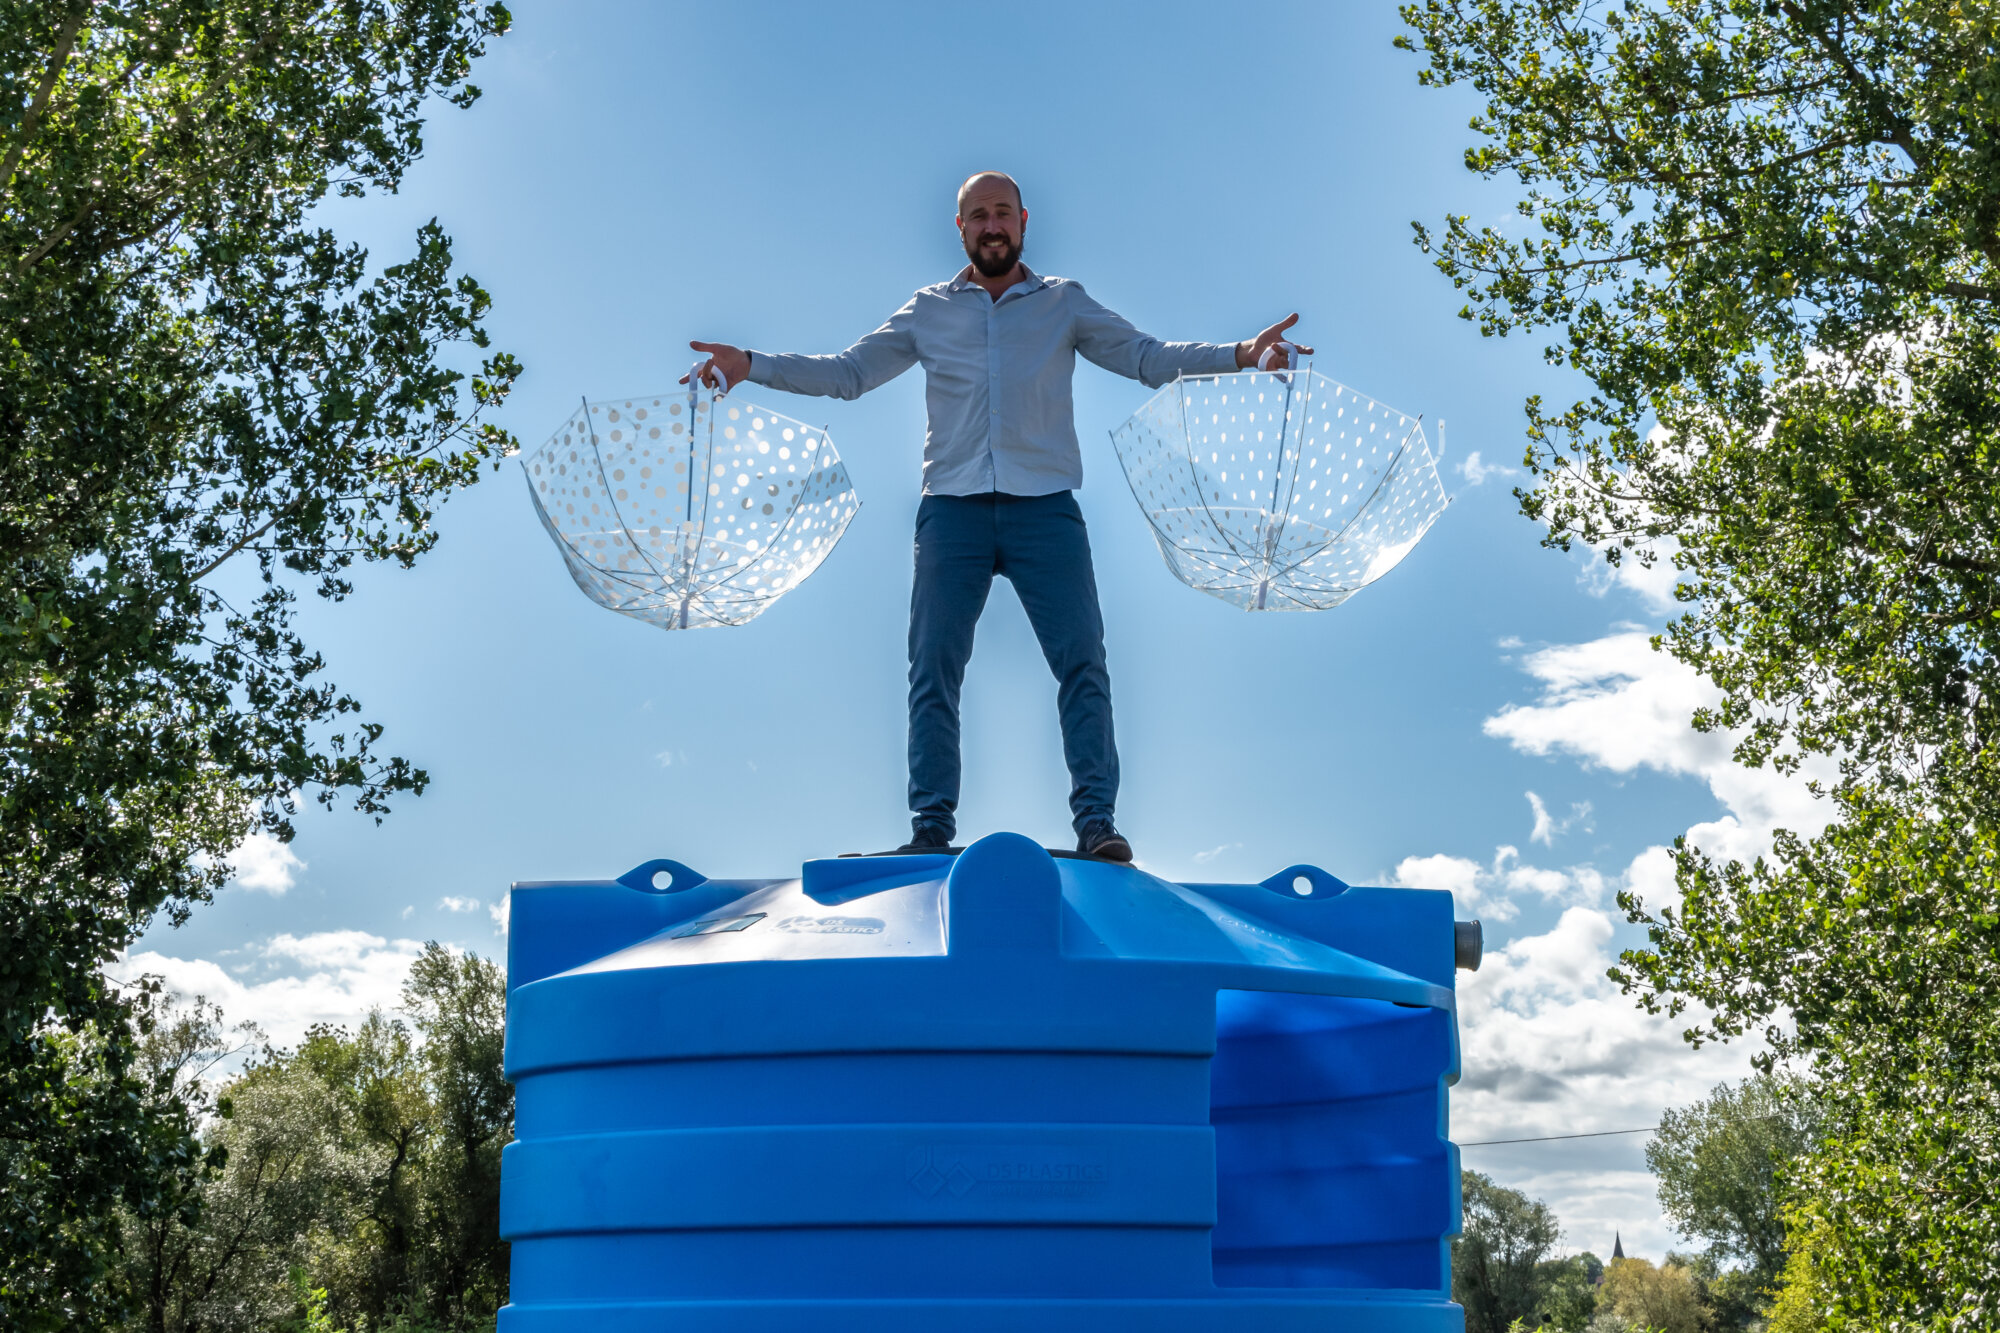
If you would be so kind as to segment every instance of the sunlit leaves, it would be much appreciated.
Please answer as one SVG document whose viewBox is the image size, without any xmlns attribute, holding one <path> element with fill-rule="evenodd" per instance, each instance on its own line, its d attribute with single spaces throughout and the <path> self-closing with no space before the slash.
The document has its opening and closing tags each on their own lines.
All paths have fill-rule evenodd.
<svg viewBox="0 0 2000 1333">
<path fill-rule="evenodd" d="M 146 1149 L 122 1063 L 123 1008 L 98 971 L 158 911 L 180 916 L 224 882 L 228 854 L 255 824 L 284 836 L 297 797 L 340 798 L 378 815 L 396 793 L 422 790 L 423 771 L 376 748 L 381 735 L 292 624 L 299 594 L 345 597 L 355 560 L 412 561 L 436 542 L 435 506 L 513 448 L 491 419 L 519 368 L 486 346 L 487 293 L 452 266 L 449 239 L 434 224 L 421 229 L 410 253 L 382 264 L 314 224 L 311 210 L 329 195 L 395 187 L 419 151 L 429 100 L 470 101 L 469 64 L 509 20 L 503 7 L 448 0 L 0 0 L 0 570 L 0 1119 L 24 1127 L 0 1173 L 13 1180 L 43 1153 L 64 1152 L 63 1188 L 35 1197 L 0 1186 L 0 1324 L 85 1327 L 101 1318 L 109 1291 L 88 1275 L 111 1240 L 109 1200 L 152 1188 L 173 1163 Z M 87 1089 L 107 1128 L 82 1150 L 67 1149 L 49 1110 L 68 1086 Z M 61 1032 L 102 1033 L 98 1046 L 62 1046 Z"/>
<path fill-rule="evenodd" d="M 1467 83 L 1485 97 L 1467 166 L 1510 186 L 1525 230 L 1456 216 L 1417 234 L 1488 334 L 1550 328 L 1549 360 L 1586 375 L 1593 393 L 1560 409 L 1529 399 L 1526 511 L 1558 548 L 1582 542 L 1612 559 L 1672 560 L 1685 609 L 1660 642 L 1722 688 L 1697 725 L 1734 731 L 1742 761 L 1788 769 L 1814 751 L 1837 761 L 1836 824 L 1820 839 L 1781 834 L 1770 863 L 1713 863 L 1691 846 L 1679 851 L 1680 905 L 1624 903 L 1651 930 L 1652 948 L 1627 955 L 1620 977 L 1651 1006 L 1696 1017 L 1696 1040 L 1756 1033 L 1820 1078 L 1831 1131 L 1801 1170 L 1812 1263 L 1848 1328 L 1992 1327 L 2000 1302 L 1999 1044 L 1989 1010 L 2000 983 L 1992 849 L 2000 824 L 2000 717 L 2000 19 L 1993 7 L 1935 0 L 1428 0 L 1404 8 L 1430 84 Z"/>
</svg>

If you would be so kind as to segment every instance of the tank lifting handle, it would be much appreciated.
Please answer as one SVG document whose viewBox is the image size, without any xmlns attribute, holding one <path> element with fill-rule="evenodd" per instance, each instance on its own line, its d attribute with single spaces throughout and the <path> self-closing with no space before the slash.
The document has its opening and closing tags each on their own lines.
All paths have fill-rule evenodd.
<svg viewBox="0 0 2000 1333">
<path fill-rule="evenodd" d="M 1287 868 L 1261 882 L 1261 886 L 1285 897 L 1295 897 L 1310 900 L 1325 900 L 1346 892 L 1350 885 L 1316 866 L 1298 864 Z"/>
<path fill-rule="evenodd" d="M 646 862 L 618 877 L 617 882 L 629 888 L 651 892 L 678 892 L 687 890 L 706 882 L 706 877 L 677 861 L 662 858 Z"/>
</svg>

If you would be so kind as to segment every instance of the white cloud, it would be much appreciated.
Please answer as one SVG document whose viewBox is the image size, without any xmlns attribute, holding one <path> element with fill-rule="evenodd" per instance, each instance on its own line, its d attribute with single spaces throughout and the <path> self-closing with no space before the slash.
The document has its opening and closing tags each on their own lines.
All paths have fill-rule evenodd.
<svg viewBox="0 0 2000 1333">
<path fill-rule="evenodd" d="M 509 931 L 510 922 L 511 894 L 503 896 L 496 902 L 488 906 L 488 911 L 499 933 L 505 936 Z"/>
<path fill-rule="evenodd" d="M 1555 829 L 1554 822 L 1549 814 L 1543 801 L 1538 794 L 1531 790 L 1525 793 L 1534 817 L 1533 825 L 1529 838 L 1530 843 L 1539 841 L 1548 846 L 1552 846 L 1553 836 Z"/>
<path fill-rule="evenodd" d="M 402 920 L 408 920 L 413 916 L 415 909 L 414 905 L 408 905 L 402 911 L 400 915 Z"/>
<path fill-rule="evenodd" d="M 1547 933 L 1520 938 L 1488 953 L 1479 973 L 1459 975 L 1463 1076 L 1452 1096 L 1452 1138 L 1461 1142 L 1597 1133 L 1653 1126 L 1664 1108 L 1691 1103 L 1719 1081 L 1746 1076 L 1753 1048 L 1742 1044 L 1691 1049 L 1680 1038 L 1683 1022 L 1646 1015 L 1603 974 L 1613 961 L 1611 914 L 1588 907 L 1569 907 Z M 1677 1242 L 1660 1216 L 1652 1179 L 1643 1166 L 1644 1134 L 1464 1148 L 1463 1163 L 1548 1202 L 1563 1222 L 1568 1245 L 1607 1255 L 1613 1231 L 1622 1231 L 1628 1251 L 1658 1257 Z"/>
<path fill-rule="evenodd" d="M 1240 849 L 1244 845 L 1240 842 L 1233 842 L 1220 845 L 1206 851 L 1194 853 L 1192 859 L 1197 864 L 1208 864 L 1229 851 Z"/>
<path fill-rule="evenodd" d="M 1453 1138 L 1461 1143 L 1650 1127 L 1665 1107 L 1688 1104 L 1722 1081 L 1746 1076 L 1754 1044 L 1690 1048 L 1680 1035 L 1687 1022 L 1646 1015 L 1603 974 L 1613 961 L 1619 915 L 1601 906 L 1615 884 L 1656 905 L 1674 901 L 1676 890 L 1668 848 L 1653 845 L 1610 879 L 1588 865 L 1551 869 L 1524 864 L 1513 847 L 1500 847 L 1489 867 L 1461 858 L 1407 858 L 1404 868 L 1454 862 L 1490 922 L 1510 919 L 1490 907 L 1532 893 L 1565 907 L 1552 929 L 1490 949 L 1480 973 L 1461 976 L 1459 990 L 1465 1076 L 1453 1096 Z M 1586 768 L 1625 774 L 1646 770 L 1700 779 L 1724 808 L 1721 816 L 1688 829 L 1689 841 L 1714 855 L 1744 859 L 1765 853 L 1778 826 L 1810 835 L 1824 826 L 1830 810 L 1809 793 L 1806 778 L 1830 776 L 1832 765 L 1815 761 L 1796 777 L 1739 767 L 1730 756 L 1735 737 L 1694 732 L 1690 715 L 1717 692 L 1686 666 L 1651 648 L 1647 632 L 1630 626 L 1596 641 L 1538 649 L 1522 663 L 1541 690 L 1535 701 L 1504 709 L 1485 723 L 1486 733 L 1532 755 L 1574 757 Z M 1680 1243 L 1665 1226 L 1643 1158 L 1645 1134 L 1465 1148 L 1464 1164 L 1549 1202 L 1565 1225 L 1567 1244 L 1606 1254 L 1613 1232 L 1622 1231 L 1628 1251 L 1657 1257 Z M 1563 827 L 1531 792 L 1532 842 L 1552 843 Z M 1570 820 L 1588 817 L 1580 804 Z"/>
<path fill-rule="evenodd" d="M 260 829 L 253 832 L 230 856 L 233 882 L 244 888 L 281 896 L 295 884 L 297 872 L 308 868 L 286 843 Z"/>
<path fill-rule="evenodd" d="M 1510 920 L 1518 914 L 1518 908 L 1510 899 L 1494 896 L 1491 891 L 1497 886 L 1497 878 L 1477 862 L 1468 858 L 1444 854 L 1405 857 L 1391 874 L 1393 886 L 1448 890 L 1453 894 L 1458 915 L 1465 918 L 1479 916 L 1496 921 Z"/>
<path fill-rule="evenodd" d="M 1533 820 L 1529 841 L 1552 847 L 1554 838 L 1566 833 L 1572 826 L 1582 825 L 1587 832 L 1590 827 L 1588 820 L 1593 808 L 1589 801 L 1573 804 L 1568 818 L 1557 820 L 1551 815 L 1541 797 L 1531 789 L 1524 794 L 1530 803 Z"/>
<path fill-rule="evenodd" d="M 1586 550 L 1587 563 L 1580 579 L 1591 596 L 1603 597 L 1615 588 L 1632 593 L 1653 613 L 1664 615 L 1678 606 L 1674 591 L 1681 579 L 1681 573 L 1667 555 L 1661 554 L 1649 564 L 1628 551 L 1616 566 L 1603 559 L 1600 552 Z"/>
<path fill-rule="evenodd" d="M 657 752 L 654 757 L 661 767 L 670 767 L 674 760 L 674 752 L 670 749 Z"/>
<path fill-rule="evenodd" d="M 1808 790 L 1807 779 L 1832 777 L 1835 768 L 1828 760 L 1808 760 L 1799 776 L 1786 776 L 1769 769 L 1746 769 L 1732 760 L 1733 735 L 1695 732 L 1690 720 L 1695 710 L 1720 699 L 1715 688 L 1668 654 L 1653 650 L 1648 632 L 1630 628 L 1598 640 L 1543 649 L 1527 655 L 1524 668 L 1542 685 L 1542 697 L 1534 703 L 1507 707 L 1484 724 L 1486 733 L 1534 755 L 1567 754 L 1590 766 L 1625 774 L 1644 769 L 1701 779 L 1729 813 L 1689 830 L 1689 840 L 1713 855 L 1749 859 L 1768 851 L 1773 830 L 1781 827 L 1809 837 L 1824 827 L 1832 812 Z"/>
<path fill-rule="evenodd" d="M 1510 921 L 1519 915 L 1519 896 L 1530 893 L 1556 905 L 1595 905 L 1607 898 L 1608 886 L 1603 876 L 1588 864 L 1559 869 L 1522 864 L 1518 848 L 1502 844 L 1487 866 L 1466 857 L 1444 854 L 1405 857 L 1390 875 L 1393 886 L 1451 890 L 1460 915 L 1495 922 Z"/>
<path fill-rule="evenodd" d="M 467 913 L 476 912 L 483 904 L 479 899 L 467 896 L 445 896 L 438 901 L 438 908 L 452 913 Z"/>
<path fill-rule="evenodd" d="M 128 980 L 146 974 L 161 976 L 170 990 L 184 997 L 202 996 L 220 1005 L 227 1019 L 255 1021 L 277 1046 L 295 1045 L 315 1022 L 354 1027 L 371 1008 L 394 1009 L 411 962 L 423 947 L 417 940 L 392 940 L 354 929 L 303 935 L 281 934 L 252 949 L 254 964 L 243 973 L 234 975 L 212 960 L 179 958 L 151 950 L 129 955 L 107 970 L 117 979 Z"/>
<path fill-rule="evenodd" d="M 1501 464 L 1483 464 L 1479 450 L 1475 450 L 1468 453 L 1458 466 L 1459 474 L 1473 487 L 1481 486 L 1489 477 L 1518 475 L 1518 469 Z"/>
<path fill-rule="evenodd" d="M 1541 684 L 1542 696 L 1536 703 L 1506 707 L 1484 724 L 1485 732 L 1531 754 L 1568 753 L 1589 763 L 1623 773 L 1645 766 L 1672 773 L 1697 774 L 1727 761 L 1729 742 L 1724 736 L 1694 732 L 1689 720 L 1696 707 L 1716 703 L 1720 695 L 1690 669 L 1651 647 L 1649 632 L 1629 626 L 1618 633 L 1586 643 L 1543 648 L 1526 656 L 1523 668 Z"/>
<path fill-rule="evenodd" d="M 1532 891 L 1546 902 L 1562 905 L 1596 906 L 1606 898 L 1605 878 L 1588 864 L 1557 869 L 1518 864 L 1518 851 L 1509 845 L 1497 849 L 1492 872 L 1510 896 Z"/>
</svg>

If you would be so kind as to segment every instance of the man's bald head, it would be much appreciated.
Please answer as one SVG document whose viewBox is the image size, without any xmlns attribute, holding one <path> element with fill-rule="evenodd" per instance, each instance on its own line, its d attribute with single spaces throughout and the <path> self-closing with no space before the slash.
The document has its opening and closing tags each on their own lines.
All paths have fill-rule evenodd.
<svg viewBox="0 0 2000 1333">
<path fill-rule="evenodd" d="M 966 254 L 983 278 L 998 279 L 1014 273 L 1023 249 L 1027 216 L 1016 181 L 1005 173 L 988 171 L 972 175 L 959 190 L 957 222 Z"/>
<path fill-rule="evenodd" d="M 965 216 L 967 203 L 977 187 L 1003 185 L 1012 192 L 1014 205 L 1017 210 L 1024 207 L 1019 187 L 1016 181 L 1007 173 L 996 171 L 982 171 L 970 176 L 960 187 L 957 197 L 957 210 L 960 217 Z"/>
</svg>

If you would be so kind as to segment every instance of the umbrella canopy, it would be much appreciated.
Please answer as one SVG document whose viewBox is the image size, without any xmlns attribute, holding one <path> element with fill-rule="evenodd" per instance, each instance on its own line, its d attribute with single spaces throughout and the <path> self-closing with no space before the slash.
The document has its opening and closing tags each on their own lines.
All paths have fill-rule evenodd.
<svg viewBox="0 0 2000 1333">
<path fill-rule="evenodd" d="M 1411 417 L 1307 368 L 1288 371 L 1257 370 L 1179 379 L 1162 389 L 1111 436 L 1127 478 L 1171 572 L 1185 584 L 1249 610 L 1324 610 L 1336 606 L 1401 562 L 1449 503 L 1419 417 Z"/>
<path fill-rule="evenodd" d="M 741 625 L 754 618 L 811 574 L 830 553 L 861 504 L 826 430 L 704 390 L 696 377 L 687 391 L 583 403 L 546 444 L 521 459 L 535 509 L 579 587 L 596 603 L 666 630 Z"/>
</svg>

